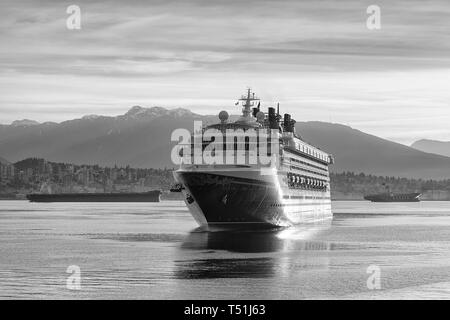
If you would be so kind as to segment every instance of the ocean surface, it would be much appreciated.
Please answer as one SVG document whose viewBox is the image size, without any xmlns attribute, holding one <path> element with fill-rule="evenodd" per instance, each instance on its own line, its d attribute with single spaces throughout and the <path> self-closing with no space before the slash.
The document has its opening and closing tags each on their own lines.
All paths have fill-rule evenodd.
<svg viewBox="0 0 450 320">
<path fill-rule="evenodd" d="M 450 299 L 450 202 L 390 203 L 353 202 L 333 202 L 334 219 L 327 223 L 270 231 L 221 231 L 207 232 L 199 230 L 182 202 L 168 201 L 157 203 L 64 203 L 46 204 L 21 201 L 0 201 L 0 299 L 261 299 Z"/>
</svg>

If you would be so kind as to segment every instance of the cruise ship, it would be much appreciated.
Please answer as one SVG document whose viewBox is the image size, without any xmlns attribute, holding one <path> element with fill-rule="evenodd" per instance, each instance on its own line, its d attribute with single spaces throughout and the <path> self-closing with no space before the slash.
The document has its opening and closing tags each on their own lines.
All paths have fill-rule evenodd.
<svg viewBox="0 0 450 320">
<path fill-rule="evenodd" d="M 242 115 L 235 121 L 229 121 L 228 112 L 222 111 L 219 115 L 220 123 L 202 127 L 202 133 L 210 129 L 214 129 L 225 134 L 231 130 L 245 133 L 252 129 L 259 133 L 267 133 L 276 143 L 276 151 L 271 148 L 260 148 L 265 141 L 259 137 L 254 147 L 250 138 L 226 142 L 226 134 L 223 143 L 225 149 L 234 143 L 234 151 L 238 150 L 238 143 L 244 143 L 245 163 L 231 163 L 197 164 L 191 161 L 181 162 L 179 169 L 174 172 L 174 177 L 177 182 L 177 190 L 183 193 L 186 205 L 194 218 L 200 226 L 286 227 L 299 224 L 307 224 L 332 218 L 330 190 L 329 165 L 333 163 L 333 156 L 304 141 L 295 129 L 295 122 L 289 114 L 280 115 L 279 107 L 269 107 L 267 113 L 261 111 L 261 101 L 249 88 L 236 104 L 242 104 Z M 268 164 L 259 162 L 255 163 L 249 161 L 250 155 L 255 150 L 258 158 L 265 152 L 273 160 Z M 203 150 L 216 140 L 202 142 Z M 195 131 L 190 139 L 195 139 Z M 193 157 L 192 149 L 189 156 Z"/>
</svg>

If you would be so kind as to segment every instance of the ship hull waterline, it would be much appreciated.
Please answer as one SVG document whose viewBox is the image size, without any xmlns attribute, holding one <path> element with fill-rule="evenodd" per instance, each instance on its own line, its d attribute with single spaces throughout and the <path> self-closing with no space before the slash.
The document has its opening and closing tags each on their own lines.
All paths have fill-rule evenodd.
<svg viewBox="0 0 450 320">
<path fill-rule="evenodd" d="M 287 227 L 299 224 L 309 224 L 332 219 L 331 205 L 330 200 L 307 200 L 297 196 L 295 200 L 290 200 L 284 189 L 280 184 L 276 175 L 262 179 L 243 177 L 238 174 L 227 172 L 207 172 L 183 171 L 179 170 L 174 172 L 175 179 L 184 186 L 185 202 L 190 212 L 198 224 L 203 227 L 235 228 L 239 227 L 252 228 L 264 228 Z"/>
</svg>

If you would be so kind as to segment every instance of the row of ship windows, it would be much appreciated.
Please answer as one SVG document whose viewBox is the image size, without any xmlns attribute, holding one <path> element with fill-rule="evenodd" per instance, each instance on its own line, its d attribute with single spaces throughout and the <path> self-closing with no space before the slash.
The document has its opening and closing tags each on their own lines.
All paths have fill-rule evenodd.
<svg viewBox="0 0 450 320">
<path fill-rule="evenodd" d="M 308 196 L 302 197 L 304 196 L 291 196 L 290 199 L 308 199 L 312 200 L 313 199 L 317 200 L 322 199 L 332 199 L 329 197 L 322 197 Z M 274 203 L 269 206 L 274 207 L 282 207 L 290 204 Z M 289 196 L 285 197 L 288 198 L 289 198 Z"/>
<path fill-rule="evenodd" d="M 323 200 L 332 199 L 328 196 L 297 196 L 285 196 L 282 198 L 289 199 L 325 199 Z"/>
<path fill-rule="evenodd" d="M 294 162 L 302 164 L 308 166 L 318 169 L 324 172 L 328 172 L 325 168 L 314 165 L 291 157 L 290 160 Z"/>
<path fill-rule="evenodd" d="M 290 168 L 291 169 L 301 170 L 304 171 L 314 174 L 319 175 L 324 177 L 328 177 L 328 175 L 326 174 L 321 173 L 314 171 L 310 170 L 295 166 L 291 165 Z"/>
<path fill-rule="evenodd" d="M 302 144 L 298 144 L 297 146 L 296 144 L 296 149 L 302 152 L 310 155 L 317 158 L 322 160 L 328 162 L 328 157 L 324 154 L 308 147 Z"/>
<path fill-rule="evenodd" d="M 300 188 L 319 189 L 326 189 L 328 185 L 328 182 L 323 180 L 312 178 L 290 173 L 289 172 L 287 176 L 288 182 L 288 186 L 291 188 Z"/>
</svg>

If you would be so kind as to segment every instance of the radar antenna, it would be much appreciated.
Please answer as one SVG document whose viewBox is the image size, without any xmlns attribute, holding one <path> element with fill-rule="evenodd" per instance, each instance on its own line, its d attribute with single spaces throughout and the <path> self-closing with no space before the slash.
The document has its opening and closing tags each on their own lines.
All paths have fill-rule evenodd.
<svg viewBox="0 0 450 320">
<path fill-rule="evenodd" d="M 247 91 L 247 95 L 242 95 L 239 101 L 242 101 L 243 110 L 242 108 L 243 115 L 244 117 L 248 117 L 252 112 L 251 107 L 255 106 L 254 105 L 254 101 L 259 101 L 260 99 L 254 95 L 256 94 L 250 90 L 252 89 L 248 87 Z"/>
</svg>

